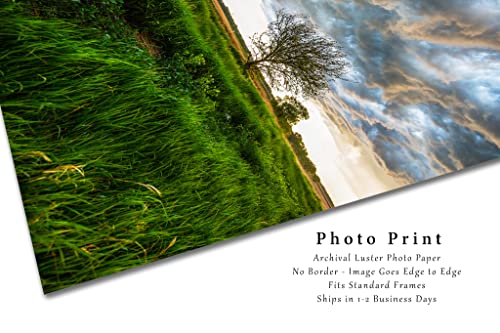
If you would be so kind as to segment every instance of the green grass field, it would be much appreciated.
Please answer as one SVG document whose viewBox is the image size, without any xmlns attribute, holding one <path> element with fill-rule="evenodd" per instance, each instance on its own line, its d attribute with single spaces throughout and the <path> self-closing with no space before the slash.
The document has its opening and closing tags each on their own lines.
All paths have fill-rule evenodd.
<svg viewBox="0 0 500 333">
<path fill-rule="evenodd" d="M 0 100 L 44 290 L 50 292 L 310 214 L 321 210 L 321 205 L 298 167 L 263 101 L 249 79 L 217 20 L 210 0 L 124 1 L 0 1 Z"/>
</svg>

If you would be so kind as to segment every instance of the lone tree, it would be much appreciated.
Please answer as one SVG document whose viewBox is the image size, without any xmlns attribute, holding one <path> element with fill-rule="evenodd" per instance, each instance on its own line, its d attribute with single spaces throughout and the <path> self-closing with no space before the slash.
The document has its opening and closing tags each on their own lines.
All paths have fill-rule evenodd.
<svg viewBox="0 0 500 333">
<path fill-rule="evenodd" d="M 309 119 L 309 114 L 307 108 L 298 101 L 296 97 L 290 96 L 286 96 L 283 98 L 277 97 L 276 99 L 278 104 L 276 109 L 278 117 L 285 120 L 290 126 L 296 125 L 299 121 Z"/>
<path fill-rule="evenodd" d="M 277 14 L 276 20 L 270 23 L 267 31 L 260 34 L 255 34 L 252 38 L 252 53 L 244 66 L 248 69 L 258 67 L 268 78 L 273 88 L 282 88 L 296 95 L 313 96 L 328 88 L 328 84 L 330 80 L 340 79 L 342 75 L 346 73 L 347 65 L 344 54 L 339 43 L 335 40 L 323 34 L 314 27 L 312 23 L 302 16 L 287 13 L 281 9 Z"/>
</svg>

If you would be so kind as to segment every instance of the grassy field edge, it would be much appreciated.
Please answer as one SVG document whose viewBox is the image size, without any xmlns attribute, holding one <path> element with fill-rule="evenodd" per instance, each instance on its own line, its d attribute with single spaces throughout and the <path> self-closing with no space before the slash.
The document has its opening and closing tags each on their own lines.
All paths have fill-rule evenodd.
<svg viewBox="0 0 500 333">
<path fill-rule="evenodd" d="M 260 95 L 243 69 L 224 33 L 213 19 L 210 2 L 201 0 L 84 2 L 62 1 L 54 5 L 52 1 L 17 2 L 1 0 L 0 33 L 3 43 L 0 65 L 0 101 L 44 291 L 50 292 L 261 229 L 320 211 L 321 205 L 301 171 Z"/>
</svg>

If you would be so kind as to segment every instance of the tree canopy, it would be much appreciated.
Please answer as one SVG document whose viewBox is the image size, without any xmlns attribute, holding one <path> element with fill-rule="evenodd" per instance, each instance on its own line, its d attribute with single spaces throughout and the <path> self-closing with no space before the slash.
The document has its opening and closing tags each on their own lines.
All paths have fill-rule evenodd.
<svg viewBox="0 0 500 333">
<path fill-rule="evenodd" d="M 298 101 L 296 97 L 290 96 L 286 96 L 283 98 L 276 98 L 278 104 L 276 109 L 278 117 L 283 119 L 291 126 L 295 125 L 301 120 L 305 120 L 309 118 L 309 114 L 307 108 Z"/>
<path fill-rule="evenodd" d="M 277 12 L 276 20 L 270 23 L 267 30 L 260 34 L 255 34 L 252 38 L 252 53 L 246 64 L 246 68 L 258 67 L 267 77 L 274 88 L 283 89 L 296 95 L 313 96 L 328 88 L 329 81 L 341 78 L 346 73 L 347 63 L 340 44 L 334 39 L 322 33 L 305 17 L 293 14 L 281 10 Z"/>
</svg>

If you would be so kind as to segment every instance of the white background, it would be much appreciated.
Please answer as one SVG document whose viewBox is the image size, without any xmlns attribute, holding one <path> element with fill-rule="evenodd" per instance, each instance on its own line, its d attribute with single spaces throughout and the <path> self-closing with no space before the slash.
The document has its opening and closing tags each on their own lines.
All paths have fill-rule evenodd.
<svg viewBox="0 0 500 333">
<path fill-rule="evenodd" d="M 4 127 L 0 120 L 0 308 L 0 332 L 148 332 L 152 331 L 191 332 L 198 330 L 221 332 L 311 332 L 315 330 L 322 332 L 426 332 L 451 331 L 499 332 L 498 313 L 500 297 L 499 276 L 498 208 L 500 163 L 492 163 L 439 180 L 283 225 L 106 278 L 48 296 L 43 295 Z M 315 303 L 317 294 L 329 291 L 321 278 L 292 276 L 292 266 L 308 266 L 315 253 L 328 254 L 329 252 L 369 254 L 400 253 L 425 253 L 443 256 L 445 263 L 463 270 L 463 276 L 458 279 L 426 279 L 427 293 L 438 298 L 438 303 L 429 306 L 422 304 L 343 304 L 333 306 Z M 315 246 L 316 231 L 334 231 L 340 235 L 374 235 L 378 242 L 373 246 Z M 386 236 L 390 230 L 403 234 L 442 234 L 443 246 L 386 246 Z"/>
</svg>

